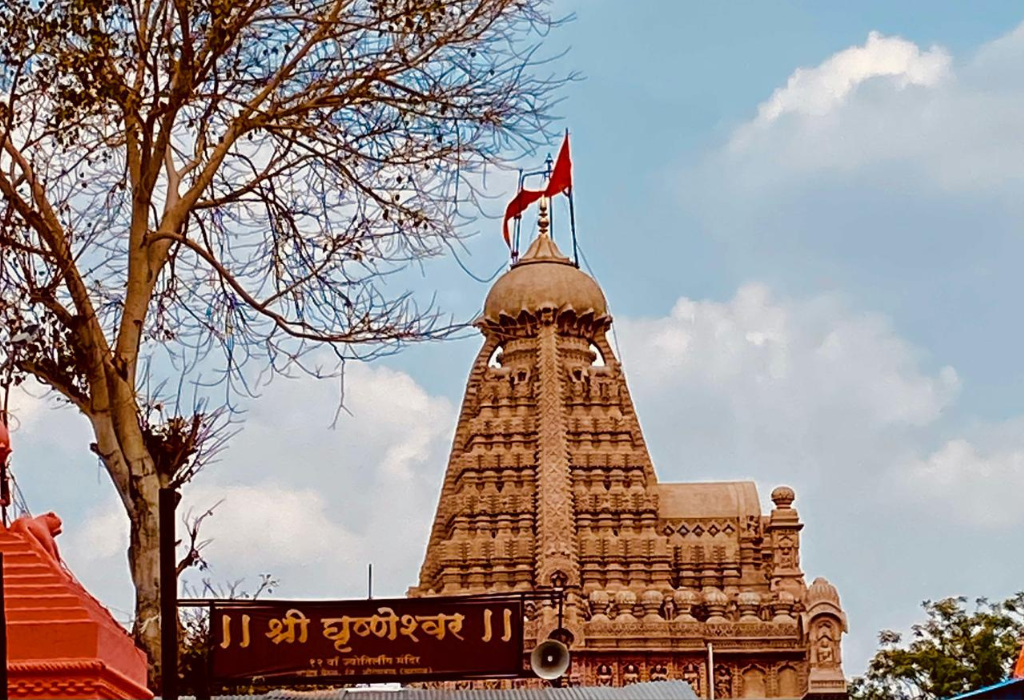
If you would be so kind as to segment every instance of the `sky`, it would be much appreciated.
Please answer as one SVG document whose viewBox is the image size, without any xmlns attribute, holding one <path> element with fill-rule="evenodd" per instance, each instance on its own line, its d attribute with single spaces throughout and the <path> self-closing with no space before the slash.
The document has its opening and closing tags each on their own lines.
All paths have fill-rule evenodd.
<svg viewBox="0 0 1024 700">
<path fill-rule="evenodd" d="M 586 264 L 602 285 L 614 317 L 615 340 L 660 481 L 755 480 L 766 511 L 773 486 L 791 485 L 804 523 L 802 564 L 809 581 L 823 575 L 837 586 L 851 625 L 843 649 L 847 676 L 862 674 L 882 629 L 905 630 L 922 616 L 920 602 L 955 595 L 1001 599 L 1024 587 L 1024 558 L 1010 555 L 1024 525 L 1024 325 L 1020 321 L 1024 252 L 1024 9 L 1016 2 L 630 2 L 561 0 L 553 8 L 577 17 L 547 39 L 553 53 L 568 49 L 554 68 L 582 72 L 557 109 L 572 134 L 578 232 Z M 470 363 L 481 341 L 471 333 L 460 340 L 414 348 L 370 365 L 349 365 L 344 416 L 332 431 L 339 386 L 307 379 L 275 382 L 249 408 L 246 424 L 219 461 L 185 490 L 186 507 L 201 509 L 223 499 L 207 526 L 209 571 L 190 575 L 254 586 L 261 572 L 275 575 L 281 597 L 364 595 L 367 563 L 374 563 L 375 595 L 402 595 L 416 580 Z M 57 511 L 66 523 L 58 542 L 76 575 L 123 620 L 130 614 L 132 597 L 126 562 L 127 524 L 108 479 L 89 452 L 85 419 L 33 396 L 15 396 L 14 470 L 33 512 Z M 472 318 L 488 290 L 450 259 L 428 264 L 416 285 L 459 318 Z M 502 266 L 506 254 L 497 217 L 508 191 L 508 178 L 492 178 L 492 218 L 475 222 L 461 263 L 484 279 Z M 555 208 L 555 238 L 565 245 L 565 210 Z"/>
</svg>

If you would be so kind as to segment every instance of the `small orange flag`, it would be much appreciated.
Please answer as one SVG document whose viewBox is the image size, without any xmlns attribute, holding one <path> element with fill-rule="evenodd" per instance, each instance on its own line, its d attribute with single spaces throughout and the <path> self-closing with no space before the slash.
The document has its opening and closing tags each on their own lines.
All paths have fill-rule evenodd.
<svg viewBox="0 0 1024 700">
<path fill-rule="evenodd" d="M 503 237 L 510 250 L 512 246 L 508 225 L 510 220 L 521 215 L 532 203 L 544 196 L 544 191 L 538 190 L 521 189 L 509 203 L 506 208 L 503 223 Z"/>
<path fill-rule="evenodd" d="M 569 135 L 567 130 L 547 183 L 543 190 L 520 189 L 506 207 L 503 223 L 503 237 L 510 250 L 512 246 L 508 225 L 510 220 L 520 216 L 533 203 L 545 196 L 550 197 L 559 194 L 567 193 L 572 187 L 571 162 L 569 148 Z"/>
<path fill-rule="evenodd" d="M 1024 645 L 1022 645 L 1021 653 L 1016 663 L 1015 668 L 1013 673 L 1013 677 L 1017 679 L 1024 679 Z"/>
<path fill-rule="evenodd" d="M 547 185 L 544 194 L 549 197 L 565 193 L 572 188 L 572 168 L 569 144 L 569 135 L 567 130 L 555 162 Z"/>
</svg>

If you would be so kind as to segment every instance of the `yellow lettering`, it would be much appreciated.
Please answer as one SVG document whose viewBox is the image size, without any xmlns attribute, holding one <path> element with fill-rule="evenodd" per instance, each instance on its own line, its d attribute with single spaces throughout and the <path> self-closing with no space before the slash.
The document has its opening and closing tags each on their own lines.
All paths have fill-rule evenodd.
<svg viewBox="0 0 1024 700">
<path fill-rule="evenodd" d="M 510 642 L 512 633 L 511 619 L 512 611 L 507 608 L 504 611 L 504 634 L 502 637 L 502 642 Z"/>
<path fill-rule="evenodd" d="M 351 618 L 347 616 L 339 618 L 328 618 L 322 620 L 323 628 L 323 636 L 334 643 L 334 647 L 338 652 L 345 653 L 350 652 L 351 648 L 348 644 L 350 636 L 350 630 Z M 340 628 L 336 626 L 340 624 Z"/>
<path fill-rule="evenodd" d="M 231 641 L 230 636 L 230 615 L 222 615 L 222 640 L 219 646 L 223 649 L 227 649 L 230 645 Z"/>
<path fill-rule="evenodd" d="M 282 619 L 271 619 L 268 624 L 270 630 L 265 635 L 276 644 L 283 642 L 292 643 L 296 642 L 296 631 L 298 628 L 298 643 L 305 643 L 307 639 L 307 628 L 309 620 L 300 610 L 290 609 Z"/>
<path fill-rule="evenodd" d="M 491 641 L 492 633 L 492 622 L 491 624 L 492 612 L 489 608 L 484 611 L 484 634 L 482 640 L 484 643 Z"/>
<path fill-rule="evenodd" d="M 401 623 L 402 627 L 400 631 L 402 635 L 407 636 L 412 642 L 418 642 L 419 638 L 415 634 L 418 624 L 416 619 L 413 615 L 406 614 L 401 617 Z"/>
<path fill-rule="evenodd" d="M 250 643 L 250 615 L 242 615 L 242 641 L 240 645 L 241 648 L 247 648 Z"/>
<path fill-rule="evenodd" d="M 458 633 L 461 629 L 464 615 L 460 613 L 450 615 L 442 614 L 434 616 L 417 616 L 416 619 L 420 624 L 420 628 L 424 633 L 434 637 L 440 642 L 449 633 L 460 640 L 464 639 Z"/>
</svg>

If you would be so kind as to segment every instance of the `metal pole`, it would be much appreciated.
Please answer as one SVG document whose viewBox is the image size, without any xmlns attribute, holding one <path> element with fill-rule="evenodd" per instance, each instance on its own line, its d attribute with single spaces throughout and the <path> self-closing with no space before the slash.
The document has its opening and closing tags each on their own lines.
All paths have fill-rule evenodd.
<svg viewBox="0 0 1024 700">
<path fill-rule="evenodd" d="M 178 638 L 175 512 L 180 496 L 174 488 L 160 488 L 159 493 L 158 509 L 159 529 L 160 609 L 161 653 L 161 692 L 162 700 L 178 700 Z"/>
<path fill-rule="evenodd" d="M 372 600 L 373 596 L 372 589 L 373 591 L 373 576 L 372 563 L 368 563 L 368 589 L 367 598 Z"/>
<path fill-rule="evenodd" d="M 548 197 L 549 203 L 549 235 L 552 241 L 555 241 L 554 228 L 553 203 L 550 196 L 544 195 Z M 545 189 L 547 189 L 547 184 L 550 180 L 553 169 L 553 160 L 551 155 L 549 152 L 545 161 L 546 171 L 545 176 L 546 178 Z"/>
<path fill-rule="evenodd" d="M 714 673 L 713 644 L 709 642 L 708 645 L 708 696 L 709 700 L 715 700 Z"/>
<path fill-rule="evenodd" d="M 575 220 L 573 194 L 572 188 L 570 186 L 568 193 L 570 217 L 570 222 L 572 241 L 574 262 L 576 267 L 579 268 L 579 261 L 577 241 Z"/>
<path fill-rule="evenodd" d="M 199 686 L 196 690 L 196 700 L 210 700 L 211 696 L 211 682 L 213 662 L 212 652 L 214 641 L 214 631 L 213 627 L 214 611 L 214 607 L 213 603 L 209 603 L 207 607 L 208 619 L 209 623 L 207 630 L 205 658 L 202 668 L 203 675 Z"/>
<path fill-rule="evenodd" d="M 0 551 L 0 662 L 0 700 L 8 700 L 8 663 L 7 640 L 7 625 L 5 605 L 4 588 L 3 553 Z"/>
<path fill-rule="evenodd" d="M 514 244 L 511 257 L 512 264 L 513 263 L 517 262 L 518 258 L 520 243 L 521 225 L 521 213 L 520 216 L 515 217 L 514 229 Z M 517 195 L 523 189 L 525 177 L 522 169 L 520 168 L 518 172 L 518 182 Z"/>
</svg>

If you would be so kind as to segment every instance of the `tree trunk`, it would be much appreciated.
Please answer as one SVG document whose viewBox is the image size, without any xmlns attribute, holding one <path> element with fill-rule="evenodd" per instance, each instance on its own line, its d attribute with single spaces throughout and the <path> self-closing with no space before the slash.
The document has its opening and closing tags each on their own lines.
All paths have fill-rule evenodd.
<svg viewBox="0 0 1024 700">
<path fill-rule="evenodd" d="M 155 474 L 145 477 L 133 477 L 132 481 L 136 488 L 132 495 L 132 509 L 129 557 L 131 573 L 136 593 L 134 637 L 149 657 L 149 680 L 151 689 L 158 692 L 161 673 L 161 640 L 159 556 L 159 478 Z"/>
</svg>

